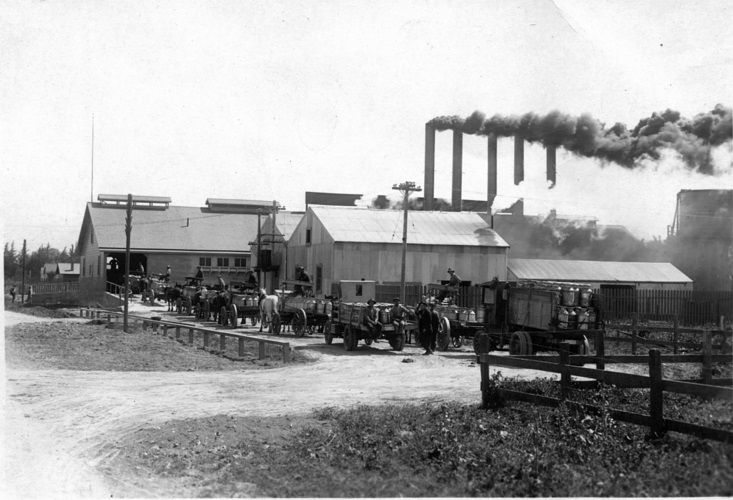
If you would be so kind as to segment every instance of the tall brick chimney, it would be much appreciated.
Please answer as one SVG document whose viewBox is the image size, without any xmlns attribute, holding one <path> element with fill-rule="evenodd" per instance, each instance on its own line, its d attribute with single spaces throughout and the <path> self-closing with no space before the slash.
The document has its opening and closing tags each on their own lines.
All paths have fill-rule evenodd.
<svg viewBox="0 0 733 500">
<path fill-rule="evenodd" d="M 453 132 L 453 165 L 452 188 L 452 210 L 459 212 L 461 211 L 462 198 L 462 161 L 463 135 L 461 131 L 455 130 Z"/>
<path fill-rule="evenodd" d="M 423 210 L 427 210 L 429 211 L 434 209 L 434 188 L 435 166 L 435 138 L 436 132 L 435 128 L 428 124 L 425 124 L 425 170 L 424 174 L 425 178 L 424 187 L 424 201 Z"/>
<path fill-rule="evenodd" d="M 547 180 L 554 186 L 556 182 L 556 146 L 552 145 L 548 145 L 546 148 L 546 161 L 547 173 L 546 171 Z"/>
<path fill-rule="evenodd" d="M 524 141 L 523 137 L 519 134 L 515 134 L 514 139 L 514 184 L 517 185 L 524 180 Z"/>
<path fill-rule="evenodd" d="M 487 213 L 491 214 L 492 205 L 497 193 L 497 136 L 493 133 L 488 136 L 488 172 L 487 195 Z"/>
</svg>

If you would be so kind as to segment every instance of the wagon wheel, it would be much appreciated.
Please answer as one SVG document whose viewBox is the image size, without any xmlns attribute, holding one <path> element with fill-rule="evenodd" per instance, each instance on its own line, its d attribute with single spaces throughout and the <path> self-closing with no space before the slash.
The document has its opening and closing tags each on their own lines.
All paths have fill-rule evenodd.
<svg viewBox="0 0 733 500">
<path fill-rule="evenodd" d="M 236 329 L 238 317 L 238 312 L 236 304 L 231 304 L 230 309 L 230 318 L 231 327 Z"/>
<path fill-rule="evenodd" d="M 480 353 L 480 335 L 486 332 L 483 331 L 485 330 L 479 330 L 475 332 L 472 343 L 475 354 L 479 355 Z M 492 342 L 493 341 L 489 340 L 489 351 L 493 350 L 492 347 Z"/>
<path fill-rule="evenodd" d="M 271 320 L 271 326 L 272 332 L 276 333 L 274 334 L 279 334 L 281 330 L 281 319 L 279 314 L 275 313 L 273 313 Z"/>
<path fill-rule="evenodd" d="M 307 324 L 307 318 L 304 309 L 297 309 L 294 314 L 291 325 L 296 336 L 301 337 L 305 335 Z"/>
<path fill-rule="evenodd" d="M 533 348 L 530 336 L 525 332 L 519 331 L 513 333 L 511 337 L 509 347 L 510 355 L 533 355 Z"/>
<path fill-rule="evenodd" d="M 218 320 L 218 324 L 223 325 L 227 325 L 228 321 L 227 315 L 228 313 L 226 306 L 222 306 L 220 310 L 219 318 Z"/>
<path fill-rule="evenodd" d="M 192 308 L 192 300 L 189 296 L 188 298 L 187 296 L 185 306 L 186 314 L 189 315 L 191 314 Z"/>
<path fill-rule="evenodd" d="M 324 336 L 326 344 L 331 344 L 333 340 L 333 334 L 331 330 L 331 321 L 329 320 L 325 322 L 324 329 Z"/>
<path fill-rule="evenodd" d="M 437 341 L 437 348 L 442 351 L 446 351 L 448 349 L 450 342 L 450 335 L 451 331 L 450 322 L 447 318 L 443 317 L 440 322 Z"/>
<path fill-rule="evenodd" d="M 509 351 L 510 355 L 521 355 L 521 347 L 520 336 L 521 332 L 515 332 L 511 334 L 509 345 Z"/>
</svg>

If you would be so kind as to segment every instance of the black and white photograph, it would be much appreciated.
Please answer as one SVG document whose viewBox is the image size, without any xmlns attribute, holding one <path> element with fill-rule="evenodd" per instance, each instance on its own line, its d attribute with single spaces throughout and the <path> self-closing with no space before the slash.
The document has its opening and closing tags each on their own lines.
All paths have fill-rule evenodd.
<svg viewBox="0 0 733 500">
<path fill-rule="evenodd" d="M 184 498 L 733 497 L 733 36 L 733 4 L 722 0 L 466 0 L 0 0 L 0 164 L 2 171 L 3 292 L 1 492 L 9 499 Z"/>
</svg>

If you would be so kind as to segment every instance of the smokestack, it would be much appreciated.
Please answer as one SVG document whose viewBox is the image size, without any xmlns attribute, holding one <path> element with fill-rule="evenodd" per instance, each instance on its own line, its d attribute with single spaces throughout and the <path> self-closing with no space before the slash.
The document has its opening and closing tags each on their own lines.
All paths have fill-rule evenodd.
<svg viewBox="0 0 733 500">
<path fill-rule="evenodd" d="M 497 136 L 492 133 L 488 137 L 488 174 L 487 197 L 487 213 L 491 214 L 492 205 L 497 193 Z"/>
<path fill-rule="evenodd" d="M 547 173 L 546 171 L 547 180 L 554 186 L 556 182 L 556 146 L 552 145 L 546 145 L 546 163 Z"/>
<path fill-rule="evenodd" d="M 435 165 L 435 128 L 427 123 L 425 129 L 425 165 L 424 200 L 423 210 L 433 210 L 434 206 L 434 187 Z"/>
<path fill-rule="evenodd" d="M 463 137 L 462 131 L 457 130 L 453 130 L 453 173 L 452 196 L 452 207 L 453 211 L 461 212 L 462 196 L 462 159 Z"/>
<path fill-rule="evenodd" d="M 517 185 L 524 180 L 524 140 L 521 134 L 516 133 L 514 136 L 515 141 L 514 146 L 514 184 Z"/>
</svg>

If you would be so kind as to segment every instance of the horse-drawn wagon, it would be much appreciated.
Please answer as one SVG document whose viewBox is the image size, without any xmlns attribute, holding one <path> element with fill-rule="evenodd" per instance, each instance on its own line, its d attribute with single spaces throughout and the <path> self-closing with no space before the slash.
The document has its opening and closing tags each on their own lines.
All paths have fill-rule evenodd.
<svg viewBox="0 0 733 500">
<path fill-rule="evenodd" d="M 238 281 L 232 281 L 229 285 L 227 299 L 227 305 L 223 306 L 220 312 L 220 323 L 225 324 L 229 323 L 233 327 L 237 327 L 237 319 L 241 319 L 241 324 L 245 324 L 247 319 L 250 319 L 252 326 L 256 325 L 260 316 L 259 305 L 259 288 L 254 284 L 248 282 Z"/>
<path fill-rule="evenodd" d="M 416 329 L 416 323 L 407 321 L 399 322 L 392 322 L 390 314 L 391 304 L 381 303 L 375 303 L 374 307 L 378 309 L 379 324 L 372 328 L 365 324 L 365 316 L 368 306 L 366 300 L 375 297 L 376 282 L 363 280 L 355 281 L 345 280 L 340 282 L 338 286 L 339 290 L 337 299 L 333 299 L 330 316 L 323 328 L 326 343 L 330 345 L 335 337 L 343 337 L 345 350 L 352 351 L 357 348 L 359 340 L 364 340 L 366 345 L 370 345 L 373 341 L 381 338 L 387 339 L 391 347 L 397 351 L 403 350 L 407 335 Z"/>
</svg>

